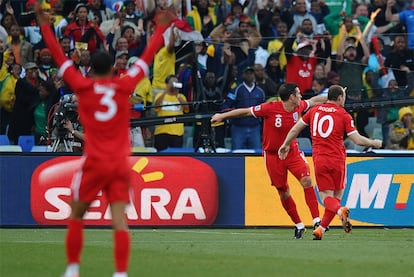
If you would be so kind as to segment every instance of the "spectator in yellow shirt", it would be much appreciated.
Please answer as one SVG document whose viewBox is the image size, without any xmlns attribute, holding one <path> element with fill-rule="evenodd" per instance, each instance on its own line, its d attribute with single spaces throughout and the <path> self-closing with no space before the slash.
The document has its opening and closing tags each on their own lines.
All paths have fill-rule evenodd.
<svg viewBox="0 0 414 277">
<path fill-rule="evenodd" d="M 179 87 L 183 85 L 178 82 L 178 78 L 174 75 L 170 75 L 165 79 L 166 87 L 165 91 L 156 95 L 154 104 L 157 115 L 161 117 L 166 116 L 171 116 L 182 115 L 189 112 L 189 108 L 186 97 L 181 93 L 179 93 Z M 155 136 L 154 146 L 159 151 L 163 150 L 169 147 L 183 147 L 184 123 L 177 123 L 175 124 L 156 125 L 154 134 Z"/>
</svg>

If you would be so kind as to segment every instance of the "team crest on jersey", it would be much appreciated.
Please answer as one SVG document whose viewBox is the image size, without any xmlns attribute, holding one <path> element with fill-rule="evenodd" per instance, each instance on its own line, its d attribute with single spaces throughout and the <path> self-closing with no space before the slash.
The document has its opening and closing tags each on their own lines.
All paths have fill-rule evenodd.
<svg viewBox="0 0 414 277">
<path fill-rule="evenodd" d="M 261 106 L 259 105 L 258 105 L 254 107 L 254 111 L 260 111 L 261 110 Z"/>
<path fill-rule="evenodd" d="M 293 115 L 294 122 L 297 122 L 299 117 L 298 114 L 298 112 L 294 112 Z"/>
</svg>

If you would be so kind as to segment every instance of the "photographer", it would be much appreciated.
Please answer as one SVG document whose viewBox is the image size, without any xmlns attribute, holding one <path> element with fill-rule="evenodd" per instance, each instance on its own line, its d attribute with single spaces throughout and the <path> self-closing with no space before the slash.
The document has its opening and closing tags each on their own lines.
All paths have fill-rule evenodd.
<svg viewBox="0 0 414 277">
<path fill-rule="evenodd" d="M 158 116 L 171 116 L 182 115 L 189 112 L 189 108 L 186 97 L 181 93 L 179 93 L 179 88 L 182 88 L 182 83 L 179 83 L 177 77 L 174 75 L 170 75 L 165 79 L 166 86 L 166 90 L 162 93 L 157 94 L 155 98 L 155 110 Z M 178 123 L 176 124 L 157 125 L 154 132 L 155 146 L 159 152 L 169 147 L 183 147 L 184 123 Z"/>
<path fill-rule="evenodd" d="M 71 135 L 73 139 L 72 146 L 72 147 L 73 152 L 82 152 L 83 148 L 84 135 L 83 132 L 81 125 L 79 124 L 79 120 L 78 120 L 74 123 L 72 123 L 72 121 L 68 119 L 66 119 L 63 125 L 63 126 Z"/>
<path fill-rule="evenodd" d="M 77 100 L 75 95 L 71 94 L 64 94 L 61 98 L 54 114 L 53 123 L 51 134 L 52 144 L 51 142 L 52 152 L 82 152 L 83 148 L 83 142 L 84 136 L 82 128 L 80 124 L 79 117 L 77 110 Z"/>
</svg>

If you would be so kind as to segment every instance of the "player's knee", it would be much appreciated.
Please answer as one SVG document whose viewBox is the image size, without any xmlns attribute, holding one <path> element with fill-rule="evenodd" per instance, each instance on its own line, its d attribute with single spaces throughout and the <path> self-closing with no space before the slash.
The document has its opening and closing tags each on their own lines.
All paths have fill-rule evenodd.
<svg viewBox="0 0 414 277">
<path fill-rule="evenodd" d="M 312 180 L 310 176 L 305 176 L 307 177 L 303 177 L 300 181 L 300 183 L 304 189 L 305 188 L 312 187 Z"/>
<path fill-rule="evenodd" d="M 289 197 L 290 195 L 290 194 L 289 190 L 287 186 L 282 186 L 284 187 L 276 187 L 276 188 L 281 199 L 285 199 Z"/>
</svg>

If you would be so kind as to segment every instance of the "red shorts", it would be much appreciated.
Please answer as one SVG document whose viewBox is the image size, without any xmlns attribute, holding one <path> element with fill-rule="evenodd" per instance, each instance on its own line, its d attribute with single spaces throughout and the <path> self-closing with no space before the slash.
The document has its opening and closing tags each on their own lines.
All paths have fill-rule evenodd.
<svg viewBox="0 0 414 277">
<path fill-rule="evenodd" d="M 75 175 L 72 182 L 72 195 L 74 200 L 78 200 L 89 203 L 96 199 L 97 194 L 101 191 L 105 194 L 109 203 L 118 202 L 124 202 L 129 203 L 129 191 L 131 180 L 131 169 L 128 163 L 128 159 L 127 158 L 119 160 L 104 160 L 85 157 L 82 167 Z"/>
<path fill-rule="evenodd" d="M 341 190 L 345 188 L 346 180 L 346 169 L 345 162 L 339 160 L 336 162 L 331 160 L 324 159 L 320 159 L 314 158 L 314 167 L 316 182 L 319 191 L 332 190 Z"/>
<path fill-rule="evenodd" d="M 277 153 L 269 152 L 266 151 L 264 154 L 265 164 L 270 178 L 273 186 L 274 186 L 280 191 L 286 191 L 288 187 L 287 178 L 289 171 L 294 175 L 296 179 L 300 181 L 303 177 L 310 176 L 310 171 L 308 163 L 303 153 L 304 152 L 290 153 L 285 160 L 280 160 Z"/>
</svg>

